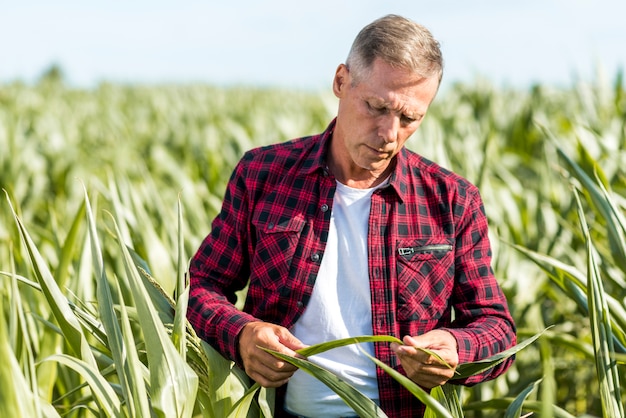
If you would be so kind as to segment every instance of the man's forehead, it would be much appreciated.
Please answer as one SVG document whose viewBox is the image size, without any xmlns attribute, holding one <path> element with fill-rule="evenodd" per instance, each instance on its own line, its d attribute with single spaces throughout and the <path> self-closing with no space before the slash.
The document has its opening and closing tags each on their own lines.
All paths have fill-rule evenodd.
<svg viewBox="0 0 626 418">
<path fill-rule="evenodd" d="M 378 94 L 374 92 L 370 92 L 370 94 L 363 95 L 363 98 L 371 105 L 378 107 L 401 112 L 407 116 L 414 117 L 424 114 L 428 106 L 424 106 L 417 98 L 407 95 L 390 92 L 384 95 Z"/>
</svg>

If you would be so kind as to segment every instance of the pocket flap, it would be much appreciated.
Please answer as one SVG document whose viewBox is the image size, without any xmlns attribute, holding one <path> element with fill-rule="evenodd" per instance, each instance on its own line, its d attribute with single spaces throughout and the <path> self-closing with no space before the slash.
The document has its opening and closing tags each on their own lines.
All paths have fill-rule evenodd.
<svg viewBox="0 0 626 418">
<path fill-rule="evenodd" d="M 274 218 L 269 219 L 263 226 L 263 231 L 266 233 L 296 232 L 300 232 L 303 228 L 306 223 L 304 216 L 297 216 L 295 217 L 287 217 L 274 219 Z"/>
</svg>

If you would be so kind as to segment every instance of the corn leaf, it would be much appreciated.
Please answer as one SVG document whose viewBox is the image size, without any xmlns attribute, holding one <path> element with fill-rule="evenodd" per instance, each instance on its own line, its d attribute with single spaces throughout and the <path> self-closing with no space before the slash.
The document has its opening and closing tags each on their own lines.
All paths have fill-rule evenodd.
<svg viewBox="0 0 626 418">
<path fill-rule="evenodd" d="M 60 287 L 64 287 L 69 277 L 69 266 L 71 265 L 74 248 L 78 242 L 79 236 L 80 234 L 85 207 L 84 202 L 80 207 L 78 212 L 73 221 L 69 232 L 64 241 L 62 249 L 60 253 L 60 259 L 59 264 L 55 272 L 55 278 Z"/>
<path fill-rule="evenodd" d="M 520 418 L 525 401 L 532 392 L 538 386 L 541 381 L 541 379 L 533 382 L 529 385 L 521 392 L 518 395 L 509 405 L 506 410 L 504 418 Z"/>
<path fill-rule="evenodd" d="M 594 161 L 590 157 L 586 159 L 591 161 L 597 182 L 578 164 L 571 158 L 559 147 L 556 148 L 559 155 L 567 164 L 571 171 L 582 184 L 590 197 L 594 205 L 602 217 L 607 223 L 607 230 L 611 251 L 622 267 L 622 270 L 626 271 L 626 231 L 623 223 L 615 215 L 620 211 L 615 211 L 608 202 L 605 195 L 606 186 L 600 181 L 598 175 L 605 179 L 606 178 L 598 162 Z M 587 155 L 587 150 L 579 142 L 579 149 L 583 155 Z M 598 183 L 602 185 L 602 188 L 598 187 Z"/>
<path fill-rule="evenodd" d="M 348 338 L 335 340 L 309 346 L 305 348 L 297 350 L 296 352 L 304 357 L 309 357 L 336 348 L 353 344 L 359 343 L 382 342 L 394 342 L 400 344 L 404 343 L 396 337 L 388 336 L 360 336 L 358 337 L 350 337 Z"/>
<path fill-rule="evenodd" d="M 144 377 L 149 375 L 148 370 L 141 361 L 135 347 L 137 346 L 136 342 L 128 315 L 127 309 L 122 296 L 119 296 L 122 298 L 119 305 L 120 315 L 120 321 L 123 341 L 126 352 L 125 363 L 122 365 L 116 362 L 116 370 L 123 366 L 124 373 L 128 387 L 128 396 L 126 401 L 131 412 L 130 417 L 143 417 L 150 413 L 150 402 L 147 389 L 144 383 Z"/>
<path fill-rule="evenodd" d="M 439 418 L 455 418 L 444 406 L 431 396 L 418 385 L 394 369 L 362 350 L 364 354 L 372 360 L 376 365 L 382 369 L 398 382 L 422 402 L 427 408 L 431 410 L 434 415 Z"/>
<path fill-rule="evenodd" d="M 142 378 L 135 365 L 138 361 L 135 350 L 135 345 L 132 339 L 132 333 L 129 329 L 128 320 L 122 302 L 122 323 L 131 339 L 131 345 L 125 345 L 124 336 L 121 329 L 114 311 L 114 303 L 105 270 L 95 220 L 86 190 L 85 191 L 85 210 L 87 217 L 92 256 L 97 285 L 96 292 L 100 317 L 107 336 L 107 346 L 111 351 L 122 391 L 131 417 L 149 416 L 150 412 L 147 393 Z"/>
<path fill-rule="evenodd" d="M 23 374 L 19 363 L 12 349 L 8 335 L 7 325 L 5 321 L 3 304 L 4 296 L 0 294 L 0 358 L 3 359 L 3 365 L 0 369 L 0 412 L 0 416 L 5 417 L 41 417 L 38 398 L 34 393 L 27 379 Z"/>
<path fill-rule="evenodd" d="M 154 307 L 150 302 L 150 298 L 128 249 L 124 243 L 121 233 L 115 225 L 119 246 L 123 255 L 125 268 L 138 313 L 138 319 L 144 336 L 150 374 L 150 390 L 152 405 L 158 416 L 165 417 L 190 417 L 193 412 L 198 383 L 198 377 L 179 354 L 168 335 Z"/>
<path fill-rule="evenodd" d="M 13 349 L 12 355 L 17 362 L 17 356 L 23 360 L 21 365 L 23 376 L 15 375 L 16 384 L 19 388 L 19 379 L 23 377 L 25 382 L 28 386 L 28 391 L 23 391 L 31 395 L 39 393 L 35 362 L 35 355 L 33 349 L 33 344 L 31 334 L 31 326 L 27 320 L 21 295 L 19 291 L 18 281 L 14 274 L 11 278 L 11 298 L 10 318 L 15 321 L 10 324 L 9 331 L 10 338 L 5 338 L 4 331 L 3 323 L 0 323 L 0 327 L 3 328 L 0 332 L 0 338 L 4 341 L 9 341 Z M 39 396 L 28 396 L 24 401 L 31 400 L 32 415 L 38 417 L 42 416 L 42 402 Z M 0 297 L 0 312 L 3 312 L 2 305 L 2 297 Z M 0 355 L 0 358 L 9 358 L 8 354 L 6 357 Z M 11 264 L 14 265 L 12 257 Z M 0 387 L 6 387 L 1 384 Z M 10 329 L 14 326 L 14 330 Z"/>
<path fill-rule="evenodd" d="M 397 337 L 380 335 L 381 336 L 364 336 L 350 337 L 316 344 L 302 349 L 296 350 L 296 352 L 304 357 L 308 357 L 314 355 L 319 354 L 332 349 L 353 344 L 376 342 L 391 342 L 403 345 L 405 344 Z M 451 369 L 452 368 L 440 355 L 433 351 L 422 347 L 412 347 L 415 349 L 423 352 L 433 357 L 443 365 Z"/>
<path fill-rule="evenodd" d="M 275 414 L 275 400 L 276 388 L 268 388 L 262 387 L 259 393 L 257 401 L 259 405 L 261 411 L 264 417 L 269 418 L 273 417 Z"/>
<path fill-rule="evenodd" d="M 69 345 L 77 356 L 92 366 L 96 368 L 96 363 L 86 338 L 83 332 L 79 322 L 69 305 L 67 299 L 62 293 L 55 280 L 43 257 L 38 250 L 22 222 L 15 212 L 7 194 L 7 199 L 20 233 L 20 235 L 25 246 L 33 267 L 37 280 L 53 314 L 59 325 L 61 330 Z"/>
<path fill-rule="evenodd" d="M 252 385 L 247 375 L 231 361 L 226 359 L 218 352 L 204 341 L 200 341 L 201 350 L 204 356 L 207 360 L 208 368 L 201 372 L 208 373 L 208 386 L 206 393 L 211 402 L 210 403 L 214 417 L 220 418 L 228 415 L 232 409 L 237 400 L 242 398 Z"/>
<path fill-rule="evenodd" d="M 624 411 L 621 401 L 619 372 L 615 360 L 611 357 L 614 352 L 610 313 L 605 299 L 603 286 L 592 241 L 589 235 L 588 228 L 583 209 L 577 194 L 574 194 L 577 200 L 579 219 L 586 243 L 587 250 L 588 284 L 589 316 L 594 346 L 596 350 L 596 369 L 599 382 L 603 416 L 607 418 L 624 416 Z"/>
<path fill-rule="evenodd" d="M 491 400 L 476 402 L 471 402 L 464 405 L 464 411 L 506 410 L 515 400 L 514 398 L 507 397 L 505 398 L 491 399 Z M 571 414 L 564 409 L 556 405 L 550 405 L 549 407 L 550 413 L 549 418 L 576 418 L 576 416 Z M 523 409 L 531 412 L 540 414 L 543 410 L 544 406 L 542 402 L 525 400 L 523 404 Z"/>
<path fill-rule="evenodd" d="M 483 372 L 506 360 L 508 358 L 514 355 L 531 344 L 541 336 L 546 331 L 544 330 L 510 348 L 506 350 L 481 360 L 461 364 L 456 368 L 459 376 L 455 378 L 463 379 Z"/>
<path fill-rule="evenodd" d="M 121 416 L 121 404 L 109 382 L 101 375 L 98 369 L 81 360 L 66 354 L 56 354 L 45 359 L 44 361 L 54 361 L 64 365 L 73 369 L 85 379 L 92 391 L 94 398 L 98 405 L 100 410 L 108 417 L 116 418 Z"/>
<path fill-rule="evenodd" d="M 182 207 L 180 200 L 178 202 L 178 236 L 177 275 L 175 295 L 176 305 L 172 333 L 172 339 L 180 354 L 185 358 L 186 338 L 186 314 L 188 305 L 189 289 L 186 283 L 187 269 L 184 253 Z"/>
<path fill-rule="evenodd" d="M 460 386 L 447 383 L 446 384 L 432 388 L 430 392 L 430 396 L 444 407 L 455 418 L 463 418 L 464 414 L 461 401 L 459 396 Z M 427 407 L 423 418 L 435 418 L 438 416 L 436 411 L 429 407 Z"/>
<path fill-rule="evenodd" d="M 567 295 L 574 300 L 582 311 L 588 314 L 589 310 L 587 295 L 587 287 L 585 274 L 574 267 L 566 264 L 555 258 L 537 253 L 519 246 L 514 246 L 515 249 L 526 256 L 548 274 L 548 277 Z M 612 314 L 613 321 L 612 322 L 614 343 L 620 351 L 626 353 L 626 311 L 620 301 L 606 293 L 605 298 Z"/>
<path fill-rule="evenodd" d="M 227 418 L 247 418 L 249 414 L 253 404 L 253 402 L 257 393 L 261 388 L 260 384 L 255 383 L 252 387 L 247 390 L 241 398 L 237 401 L 228 415 Z"/>
<path fill-rule="evenodd" d="M 325 384 L 338 395 L 349 406 L 360 416 L 369 417 L 386 417 L 386 414 L 370 399 L 361 393 L 352 386 L 339 378 L 334 374 L 327 370 L 307 360 L 294 357 L 265 348 L 261 348 L 277 357 L 294 365 L 313 376 Z"/>
</svg>

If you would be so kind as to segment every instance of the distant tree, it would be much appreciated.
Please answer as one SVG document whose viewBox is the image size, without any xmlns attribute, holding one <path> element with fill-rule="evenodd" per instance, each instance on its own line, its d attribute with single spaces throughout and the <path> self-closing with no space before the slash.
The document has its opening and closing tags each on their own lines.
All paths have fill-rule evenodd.
<svg viewBox="0 0 626 418">
<path fill-rule="evenodd" d="M 62 69 L 59 64 L 54 63 L 42 73 L 39 79 L 39 84 L 63 84 L 64 80 L 64 74 Z"/>
</svg>

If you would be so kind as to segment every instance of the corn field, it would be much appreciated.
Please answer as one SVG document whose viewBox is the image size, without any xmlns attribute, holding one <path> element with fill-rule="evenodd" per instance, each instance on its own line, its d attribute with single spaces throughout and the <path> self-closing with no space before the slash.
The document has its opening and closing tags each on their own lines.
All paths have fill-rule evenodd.
<svg viewBox="0 0 626 418">
<path fill-rule="evenodd" d="M 249 382 L 244 373 L 199 340 L 185 320 L 187 297 L 186 266 L 217 214 L 230 172 L 244 151 L 256 146 L 323 131 L 334 114 L 337 101 L 329 93 L 201 85 L 124 85 L 103 83 L 92 89 L 69 88 L 53 70 L 32 86 L 18 82 L 0 84 L 0 331 L 0 417 L 271 417 L 274 393 Z M 471 387 L 442 386 L 428 394 L 405 383 L 427 406 L 430 417 L 623 417 L 626 386 L 626 95 L 621 72 L 612 80 L 572 83 L 571 87 L 534 86 L 527 89 L 496 88 L 485 80 L 456 84 L 439 93 L 423 124 L 406 146 L 468 178 L 480 188 L 490 222 L 494 270 L 506 294 L 519 330 L 515 364 L 503 377 Z M 362 416 L 386 416 L 367 399 L 305 360 L 287 358 L 344 394 L 346 401 Z M 467 364 L 459 372 L 472 373 L 499 360 L 493 357 L 486 364 Z M 330 342 L 317 350 L 368 340 Z"/>
</svg>

